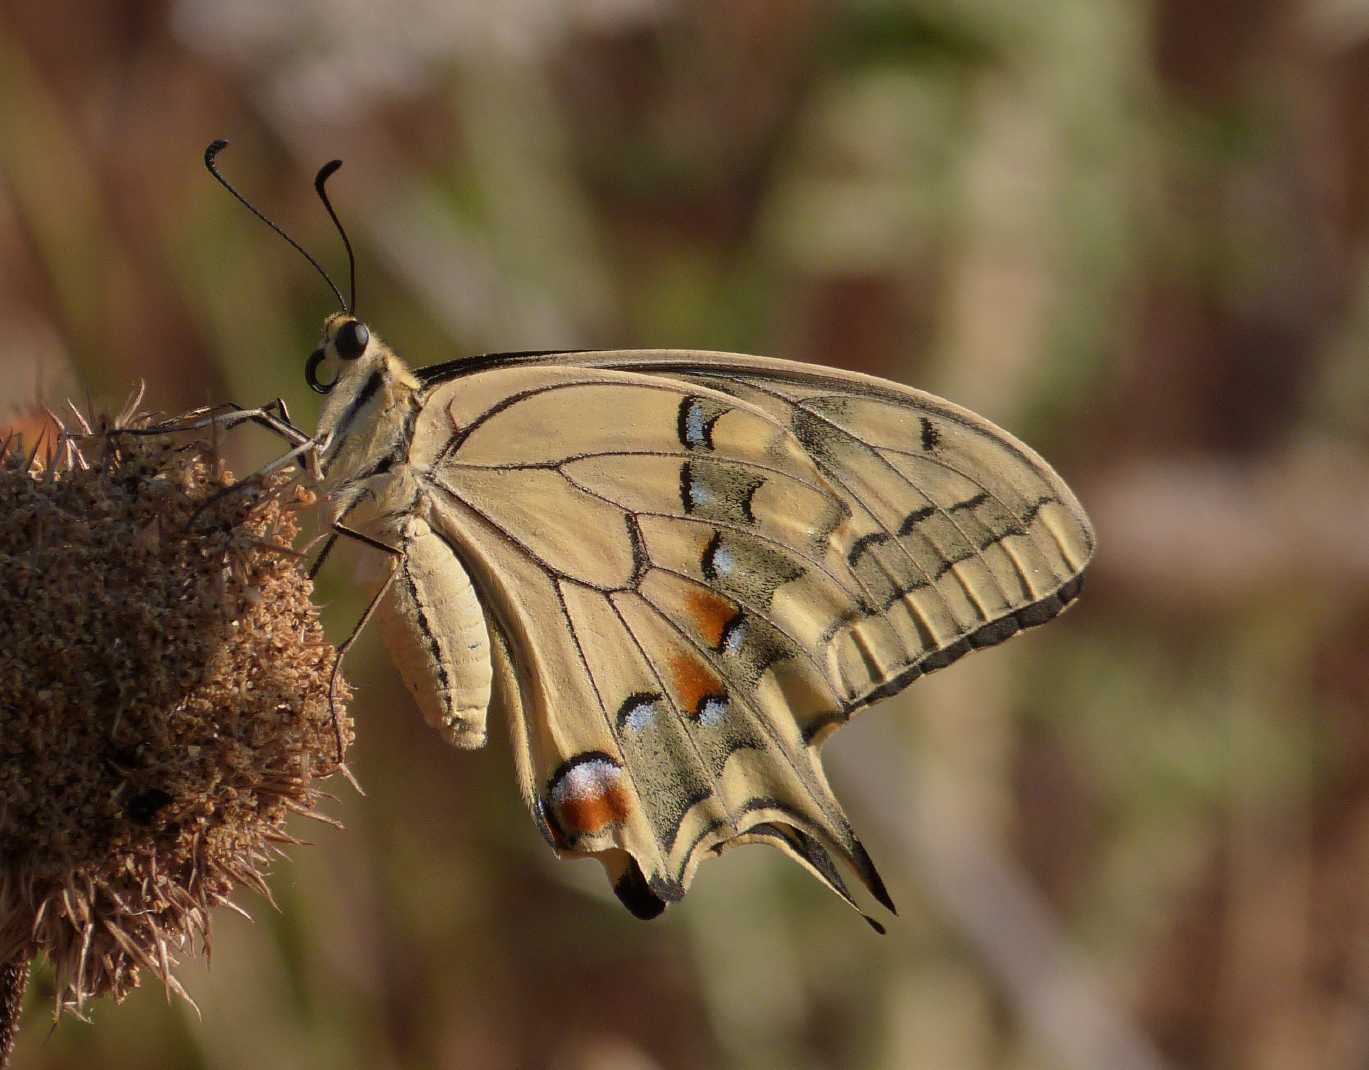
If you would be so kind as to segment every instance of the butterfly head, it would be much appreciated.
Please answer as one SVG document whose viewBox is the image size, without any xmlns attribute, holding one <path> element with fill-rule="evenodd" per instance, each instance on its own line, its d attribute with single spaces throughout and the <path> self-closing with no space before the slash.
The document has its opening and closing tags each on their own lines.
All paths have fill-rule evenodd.
<svg viewBox="0 0 1369 1070">
<path fill-rule="evenodd" d="M 310 387 L 327 398 L 320 413 L 316 436 L 322 450 L 322 460 L 331 474 L 341 478 L 367 467 L 390 449 L 412 406 L 420 383 L 386 343 L 350 312 L 337 312 L 325 319 L 321 342 L 306 361 L 305 374 Z"/>
<path fill-rule="evenodd" d="M 325 322 L 321 344 L 311 355 L 306 363 L 305 376 L 309 386 L 319 394 L 329 395 L 344 381 L 361 376 L 362 383 L 369 375 L 377 359 L 383 359 L 385 348 L 377 339 L 373 346 L 370 330 L 365 323 L 345 311 L 330 315 Z M 337 369 L 329 379 L 321 379 L 318 372 L 325 361 Z"/>
</svg>

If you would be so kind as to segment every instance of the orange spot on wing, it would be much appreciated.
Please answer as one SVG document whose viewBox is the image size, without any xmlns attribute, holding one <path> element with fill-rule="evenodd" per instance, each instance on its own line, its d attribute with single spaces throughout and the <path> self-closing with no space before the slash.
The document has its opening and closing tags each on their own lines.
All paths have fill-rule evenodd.
<svg viewBox="0 0 1369 1070">
<path fill-rule="evenodd" d="M 607 785 L 600 793 L 565 800 L 560 806 L 560 817 L 567 831 L 577 834 L 592 834 L 624 821 L 630 812 L 630 801 L 625 790 L 618 784 Z"/>
<path fill-rule="evenodd" d="M 723 635 L 728 624 L 736 618 L 738 612 L 735 606 L 712 592 L 701 588 L 690 589 L 686 596 L 686 611 L 710 646 L 717 647 L 721 644 Z"/>
<path fill-rule="evenodd" d="M 724 687 L 716 675 L 697 658 L 689 654 L 677 653 L 671 659 L 670 668 L 675 687 L 675 693 L 683 709 L 691 715 L 696 714 L 704 698 L 724 693 Z"/>
</svg>

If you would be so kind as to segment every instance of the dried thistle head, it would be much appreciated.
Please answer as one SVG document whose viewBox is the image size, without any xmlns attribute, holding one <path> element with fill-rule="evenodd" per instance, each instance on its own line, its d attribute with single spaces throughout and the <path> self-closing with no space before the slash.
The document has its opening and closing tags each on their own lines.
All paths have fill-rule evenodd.
<svg viewBox="0 0 1369 1070">
<path fill-rule="evenodd" d="M 243 883 L 268 895 L 263 879 L 269 857 L 291 840 L 284 827 L 288 812 L 313 812 L 319 791 L 315 781 L 339 769 L 338 737 L 351 734 L 340 705 L 330 707 L 329 683 L 334 661 L 291 547 L 298 530 L 289 476 L 278 475 L 256 489 L 215 497 L 232 480 L 209 447 L 180 437 L 130 434 L 148 423 L 137 419 L 64 446 L 46 461 L 6 446 L 0 458 L 0 964 L 45 954 L 55 965 L 59 1003 L 76 1010 L 94 995 L 126 996 L 147 966 L 175 991 L 173 952 L 188 946 L 208 949 L 210 912 Z"/>
</svg>

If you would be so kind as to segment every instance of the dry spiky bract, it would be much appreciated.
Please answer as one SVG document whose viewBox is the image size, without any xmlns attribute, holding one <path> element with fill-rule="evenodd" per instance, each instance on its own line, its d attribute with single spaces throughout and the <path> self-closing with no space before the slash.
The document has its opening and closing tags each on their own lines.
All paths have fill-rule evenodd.
<svg viewBox="0 0 1369 1070">
<path fill-rule="evenodd" d="M 338 769 L 337 735 L 327 691 L 334 658 L 309 599 L 310 587 L 288 549 L 298 531 L 287 477 L 213 500 L 229 479 L 206 446 L 175 437 L 145 437 L 113 431 L 82 438 L 83 457 L 68 449 L 66 462 L 45 466 L 10 448 L 0 460 L 0 950 L 0 964 L 43 953 L 55 964 L 59 1002 L 76 1009 L 94 995 L 125 996 L 146 966 L 179 992 L 168 972 L 176 949 L 208 943 L 210 911 L 242 883 L 264 892 L 265 863 L 289 838 L 283 827 L 289 811 L 313 811 L 318 779 Z"/>
</svg>

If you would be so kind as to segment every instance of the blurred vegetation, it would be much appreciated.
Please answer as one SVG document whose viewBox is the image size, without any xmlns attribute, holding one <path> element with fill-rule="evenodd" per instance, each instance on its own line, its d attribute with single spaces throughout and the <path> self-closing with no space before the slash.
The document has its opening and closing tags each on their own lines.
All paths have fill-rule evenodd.
<svg viewBox="0 0 1369 1070">
<path fill-rule="evenodd" d="M 279 865 L 271 883 L 281 911 L 247 901 L 257 923 L 220 916 L 213 968 L 181 971 L 204 1016 L 165 1003 L 156 985 L 45 1036 L 46 974 L 36 980 L 15 1066 L 708 1068 L 713 1067 L 1358 1067 L 1369 1061 L 1369 469 L 1369 260 L 1369 0 L 1060 0 L 1047 6 L 998 0 L 688 4 L 667 0 L 361 1 L 0 4 L 0 420 L 34 428 L 40 400 L 117 400 L 142 376 L 158 408 L 283 396 L 306 425 L 316 409 L 300 372 L 331 301 L 312 270 L 208 180 L 199 155 L 214 136 L 233 138 L 223 167 L 268 212 L 339 272 L 343 255 L 308 182 L 321 161 L 346 158 L 332 192 L 359 248 L 359 310 L 414 365 L 497 348 L 673 346 L 750 350 L 869 371 L 945 394 L 1025 436 L 1074 484 L 1098 525 L 1101 553 L 1081 605 L 1052 626 L 918 684 L 839 735 L 828 748 L 836 784 L 903 911 L 883 940 L 773 852 L 739 852 L 704 868 L 686 903 L 645 927 L 608 898 L 597 866 L 555 863 L 517 800 L 504 738 L 477 755 L 448 752 L 418 718 L 373 640 L 356 658 L 359 797 L 343 785 L 332 811 L 349 829 L 297 828 L 318 843 Z M 346 635 L 370 590 L 363 554 L 330 563 L 321 590 L 334 636 Z M 229 444 L 242 471 L 270 456 L 277 444 L 244 431 Z"/>
</svg>

